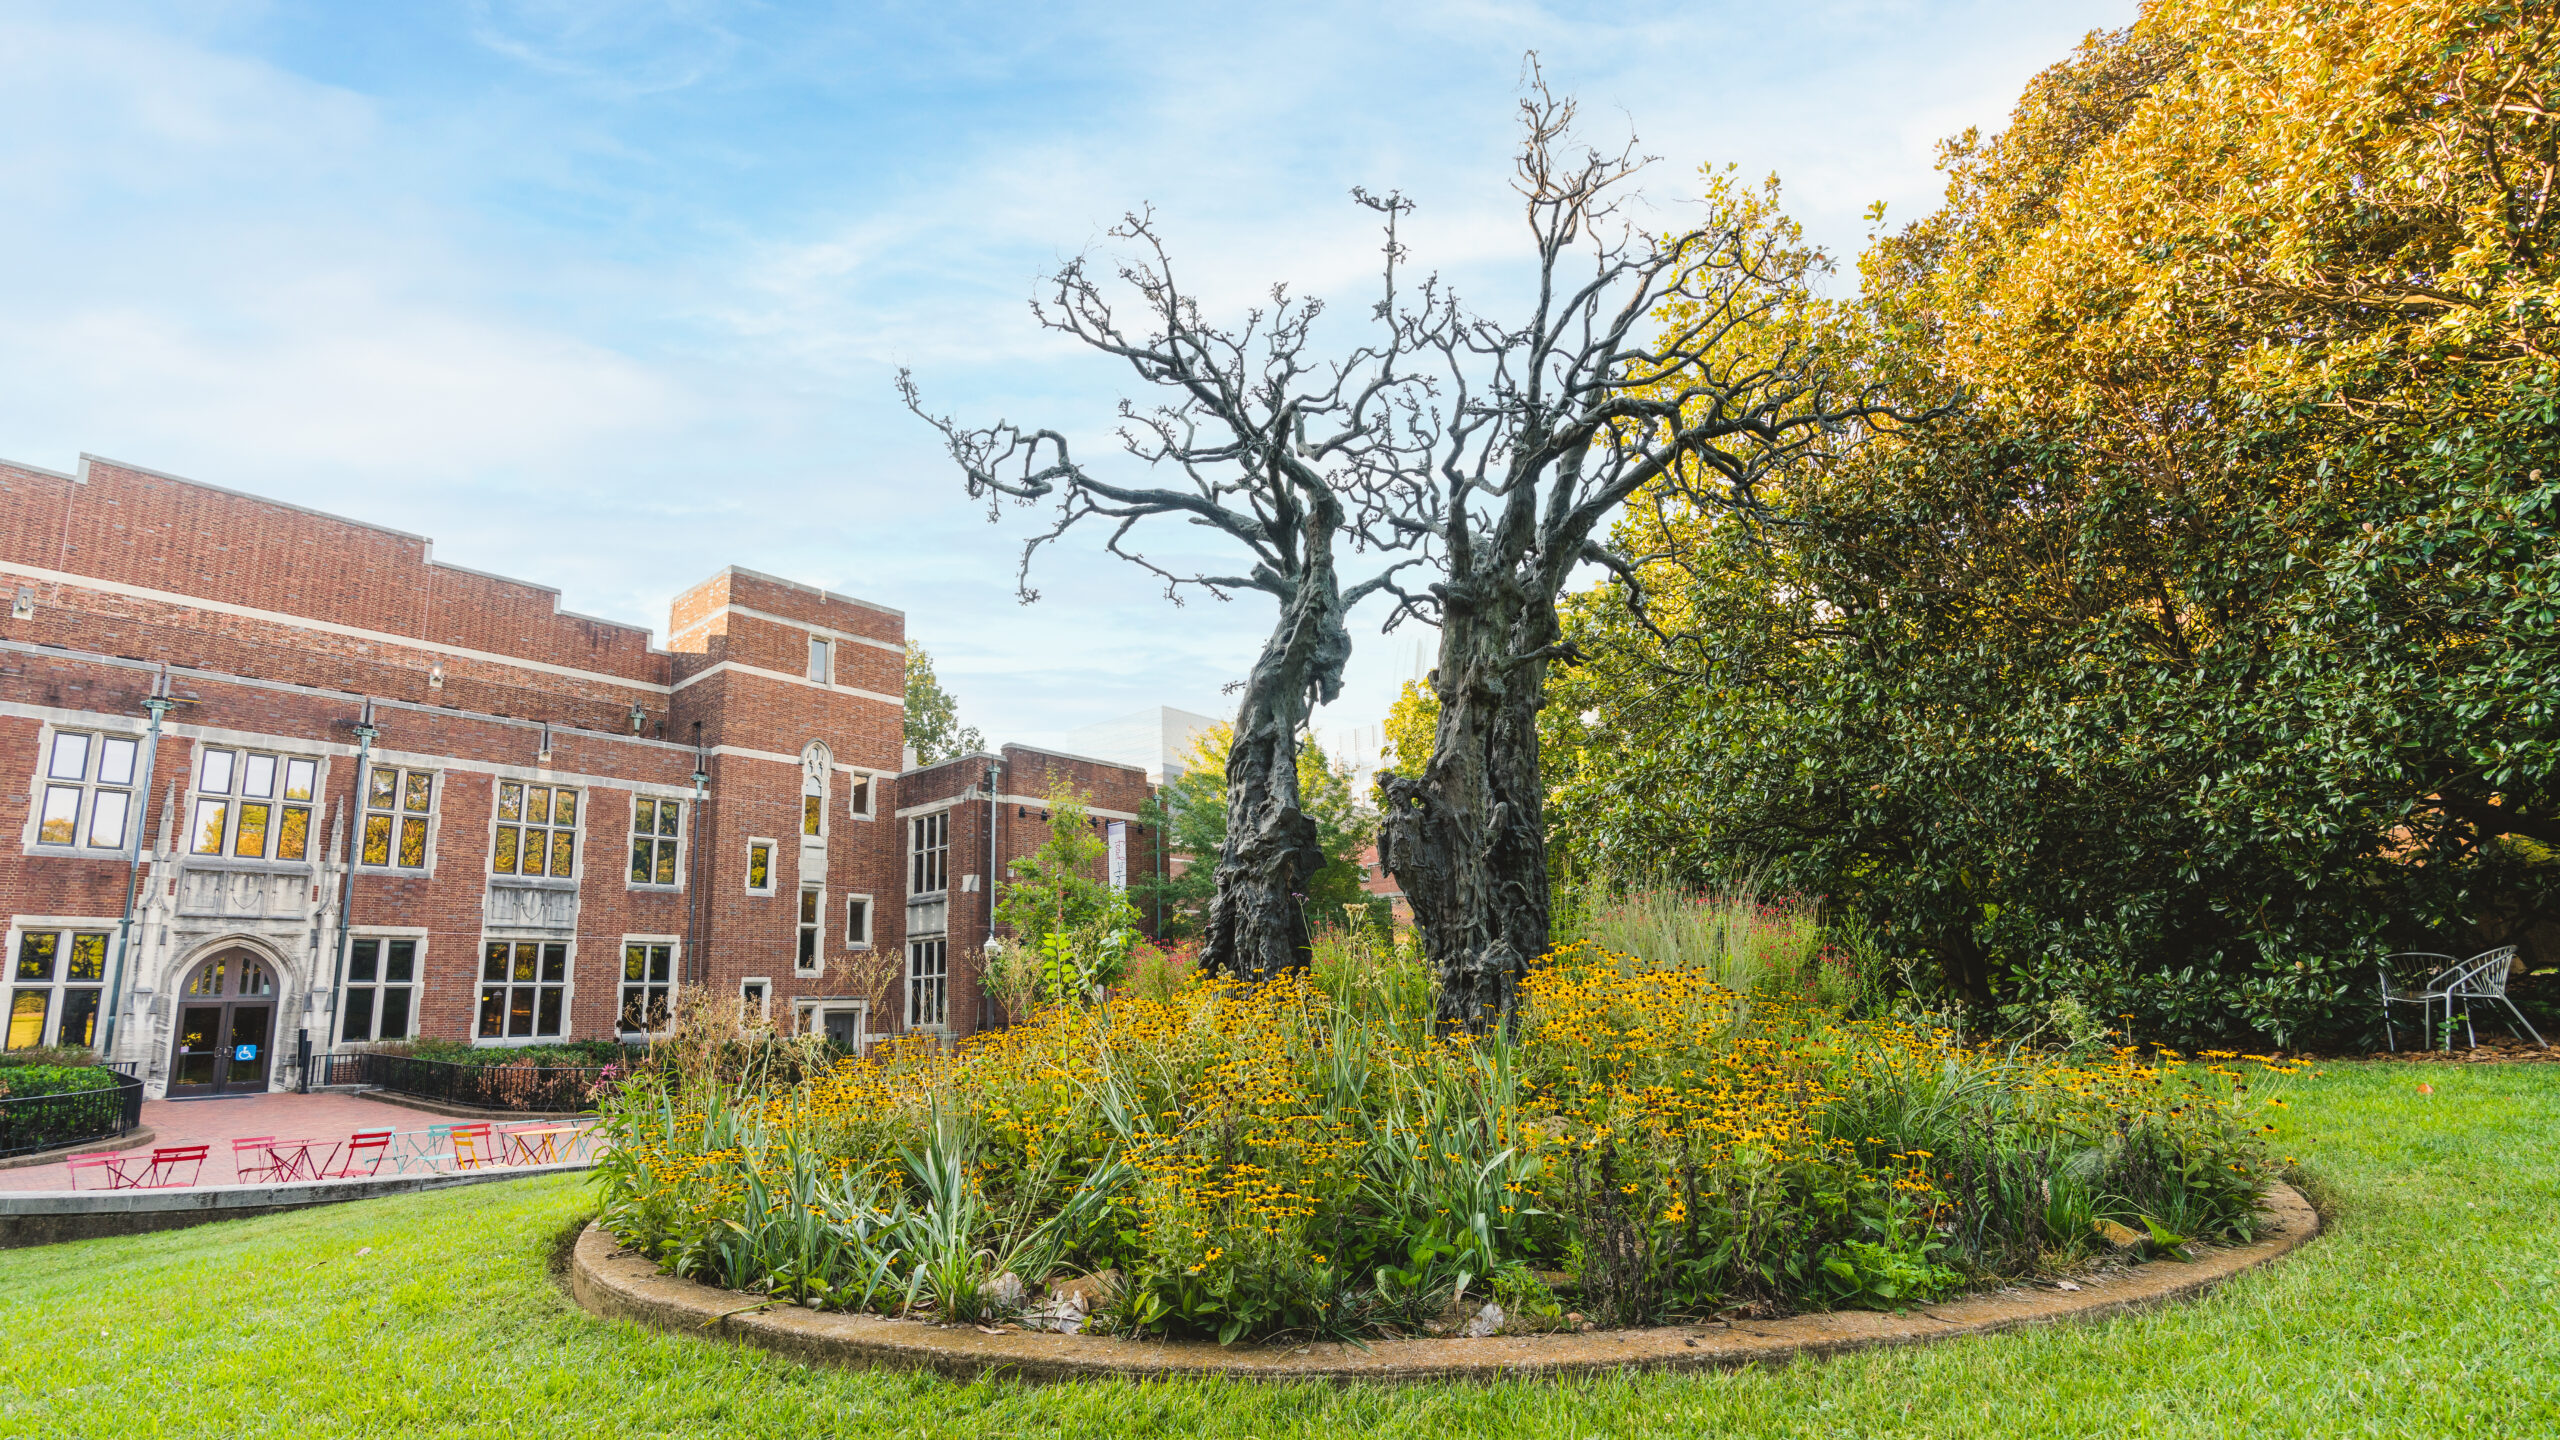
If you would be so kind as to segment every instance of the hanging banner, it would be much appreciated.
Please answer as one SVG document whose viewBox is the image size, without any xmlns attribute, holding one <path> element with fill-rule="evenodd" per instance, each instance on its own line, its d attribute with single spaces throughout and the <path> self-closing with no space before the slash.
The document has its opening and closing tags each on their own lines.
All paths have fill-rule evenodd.
<svg viewBox="0 0 2560 1440">
<path fill-rule="evenodd" d="M 1109 884 L 1114 893 L 1125 891 L 1127 884 L 1128 847 L 1127 842 L 1127 822 L 1114 820 L 1108 823 L 1107 829 L 1109 852 Z"/>
</svg>

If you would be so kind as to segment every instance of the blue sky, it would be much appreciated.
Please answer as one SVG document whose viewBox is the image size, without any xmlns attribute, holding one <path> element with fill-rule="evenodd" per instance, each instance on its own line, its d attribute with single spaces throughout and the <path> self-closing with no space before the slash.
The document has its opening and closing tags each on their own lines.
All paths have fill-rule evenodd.
<svg viewBox="0 0 2560 1440">
<path fill-rule="evenodd" d="M 1151 203 L 1211 305 L 1239 309 L 1274 281 L 1345 299 L 1370 293 L 1377 240 L 1345 195 L 1354 183 L 1412 195 L 1415 259 L 1497 314 L 1523 277 L 1506 179 L 1524 50 L 1581 103 L 1591 139 L 1641 138 L 1656 210 L 1673 218 L 1704 163 L 1782 175 L 1795 213 L 1845 259 L 1874 200 L 1906 220 L 1934 204 L 1933 142 L 1972 124 L 1997 129 L 2023 82 L 2092 28 L 2128 22 L 2131 3 L 1705 3 L 1648 7 L 1491 3 L 1248 6 L 726 3 L 722 0 L 417 0 L 410 4 L 13 2 L 0 9 L 0 457 L 65 469 L 85 451 L 435 536 L 439 559 L 559 586 L 565 607 L 662 628 L 674 592 L 732 562 L 903 607 L 973 721 L 995 738 L 1053 743 L 1070 728 L 1160 702 L 1218 714 L 1268 621 L 1258 599 L 1171 606 L 1148 578 L 1073 541 L 1043 553 L 1032 607 L 1013 598 L 1023 512 L 990 525 L 890 386 L 911 365 L 935 408 L 1103 436 L 1121 376 L 1032 328 L 1024 306 L 1042 271 L 1077 253 L 1108 254 L 1118 214 Z M 1375 723 L 1416 658 L 1413 632 L 1378 638 L 1369 624 L 1343 701 L 1319 718 L 1336 743 Z"/>
</svg>

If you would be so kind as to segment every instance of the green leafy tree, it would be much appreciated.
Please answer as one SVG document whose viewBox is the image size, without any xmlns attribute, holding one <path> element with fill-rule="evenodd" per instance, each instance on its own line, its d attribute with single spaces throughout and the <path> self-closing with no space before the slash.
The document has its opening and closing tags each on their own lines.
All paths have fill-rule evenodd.
<svg viewBox="0 0 2560 1440">
<path fill-rule="evenodd" d="M 1033 856 L 1011 862 L 997 899 L 995 917 L 1010 932 L 1006 947 L 1021 956 L 1038 956 L 1044 995 L 1070 994 L 1115 981 L 1133 941 L 1140 916 L 1125 895 L 1110 888 L 1104 867 L 1109 845 L 1091 822 L 1086 798 L 1063 780 L 1054 780 L 1047 795 L 1048 836 Z M 1082 983 L 1067 983 L 1080 974 Z"/>
<path fill-rule="evenodd" d="M 1773 878 L 1860 910 L 1974 1005 L 2022 1013 L 2066 996 L 2167 1039 L 2353 1039 L 2370 1020 L 2373 958 L 2402 947 L 2467 952 L 2560 919 L 2560 521 L 2559 134 L 2539 117 L 2560 84 L 2560 39 L 2546 15 L 2450 1 L 2352 10 L 2294 0 L 2163 0 L 2032 83 L 2006 134 L 1950 143 L 1946 208 L 1872 246 L 1839 346 L 1910 393 L 1969 402 L 1951 421 L 1792 471 L 1772 493 L 1781 524 L 1752 530 L 1670 506 L 1630 513 L 1621 549 L 1671 557 L 1640 577 L 1690 634 L 1671 642 L 1589 596 L 1565 627 L 1592 663 L 1557 686 L 1542 722 L 1572 733 L 1556 815 L 1588 863 Z"/>
<path fill-rule="evenodd" d="M 985 749 L 984 737 L 977 728 L 961 724 L 956 699 L 940 685 L 931 655 L 911 639 L 906 645 L 905 718 L 905 744 L 916 749 L 920 764 L 930 765 Z"/>
</svg>

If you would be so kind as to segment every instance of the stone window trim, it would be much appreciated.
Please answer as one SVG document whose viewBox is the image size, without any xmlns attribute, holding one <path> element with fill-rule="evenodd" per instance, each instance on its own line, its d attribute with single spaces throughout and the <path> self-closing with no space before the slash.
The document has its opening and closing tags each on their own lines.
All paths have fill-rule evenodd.
<svg viewBox="0 0 2560 1440">
<path fill-rule="evenodd" d="M 813 631 L 808 634 L 807 666 L 804 678 L 818 683 L 833 686 L 835 676 L 835 646 L 831 635 Z"/>
<path fill-rule="evenodd" d="M 110 859 L 129 854 L 134 830 L 146 818 L 147 799 L 139 789 L 148 760 L 141 754 L 148 732 L 107 725 L 60 725 L 48 723 L 40 727 L 21 849 L 26 854 Z M 106 802 L 117 810 L 116 844 L 94 844 L 101 792 L 123 798 Z M 75 779 L 55 775 L 58 749 L 67 749 L 79 745 L 81 776 Z M 47 818 L 68 826 L 68 840 L 47 840 Z M 119 757 L 130 753 L 130 773 L 119 769 Z M 67 820 L 56 812 L 69 808 Z M 113 777 L 124 773 L 121 784 Z"/>
<path fill-rule="evenodd" d="M 558 1044 L 575 1036 L 574 1020 L 580 945 L 577 936 L 484 932 L 475 953 L 474 997 L 469 1034 L 474 1047 L 503 1048 Z M 530 1001 L 532 1018 L 527 1033 L 517 1035 L 511 1022 L 518 991 Z M 556 996 L 557 1028 L 542 1029 L 546 991 Z M 491 968 L 501 963 L 489 953 L 500 945 L 508 948 L 503 978 L 491 979 Z M 497 1034 L 487 1034 L 489 1005 L 494 991 L 499 997 Z M 530 971 L 523 967 L 516 947 L 531 947 Z M 553 951 L 558 952 L 556 973 L 552 968 Z"/>
<path fill-rule="evenodd" d="M 872 1001 L 862 997 L 840 996 L 803 996 L 792 1001 L 797 1033 L 805 1034 L 826 1034 L 830 1016 L 841 1017 L 850 1014 L 852 1022 L 848 1028 L 859 1045 L 865 1045 L 876 1036 L 871 1028 Z"/>
<path fill-rule="evenodd" d="M 845 813 L 847 818 L 867 822 L 877 818 L 879 785 L 883 775 L 890 773 L 859 767 L 839 765 L 837 769 L 848 774 L 848 804 Z"/>
<path fill-rule="evenodd" d="M 93 1043 L 99 1020 L 103 1017 L 105 972 L 113 968 L 117 917 L 13 916 L 6 932 L 6 950 L 0 952 L 1 995 L 6 995 L 6 1009 L 0 1011 L 0 1048 L 22 1048 L 21 996 L 40 997 L 41 1008 L 27 1006 L 35 1033 L 27 1045 L 60 1044 L 64 1020 L 85 1021 Z M 40 976 L 28 972 L 29 937 L 50 941 L 50 964 Z M 81 954 L 94 946 L 94 956 Z M 97 970 L 92 977 L 84 966 Z"/>
<path fill-rule="evenodd" d="M 657 893 L 680 893 L 687 888 L 690 854 L 691 830 L 697 808 L 691 796 L 656 795 L 636 791 L 632 793 L 631 818 L 625 843 L 632 848 L 624 873 L 626 890 Z M 633 878 L 640 865 L 640 845 L 647 843 L 651 875 L 672 873 L 672 880 L 665 882 Z M 672 834 L 667 829 L 667 811 L 674 811 Z"/>
<path fill-rule="evenodd" d="M 447 777 L 441 767 L 393 762 L 376 756 L 356 777 L 355 810 L 356 815 L 355 856 L 359 873 L 436 876 L 439 824 Z M 385 796 L 383 776 L 389 776 L 388 804 L 379 803 Z M 414 853 L 420 863 L 403 863 Z M 414 832 L 410 823 L 422 822 Z"/>
<path fill-rule="evenodd" d="M 832 828 L 829 801 L 834 768 L 830 748 L 823 741 L 813 740 L 801 751 L 802 768 L 800 842 L 803 847 L 824 851 Z"/>
<path fill-rule="evenodd" d="M 908 820 L 904 859 L 907 873 L 907 891 L 910 897 L 944 894 L 949 889 L 950 837 L 950 811 L 946 809 L 912 817 Z"/>
<path fill-rule="evenodd" d="M 947 936 L 909 939 L 906 948 L 905 1000 L 908 1032 L 943 1034 L 948 1030 L 949 953 Z"/>
<path fill-rule="evenodd" d="M 865 893 L 852 893 L 845 897 L 846 922 L 844 949 L 858 951 L 873 949 L 873 918 L 875 913 L 872 895 Z"/>
<path fill-rule="evenodd" d="M 579 785 L 501 776 L 493 779 L 489 789 L 489 877 L 511 883 L 561 882 L 573 887 L 583 883 L 587 856 L 586 830 L 593 794 Z M 547 813 L 539 821 L 531 814 L 536 796 L 545 802 Z M 569 866 L 565 875 L 556 870 L 565 839 Z M 531 859 L 534 845 L 541 845 L 542 866 L 536 870 Z"/>
<path fill-rule="evenodd" d="M 824 925 L 827 909 L 826 889 L 823 881 L 805 881 L 800 885 L 794 974 L 801 977 L 812 977 L 824 974 L 825 962 Z"/>
<path fill-rule="evenodd" d="M 316 865 L 326 840 L 317 833 L 329 778 L 326 756 L 283 749 L 198 740 L 193 747 L 184 781 L 184 797 L 177 818 L 180 830 L 171 840 L 186 863 L 255 867 Z"/>
<path fill-rule="evenodd" d="M 750 836 L 747 841 L 746 893 L 752 896 L 769 897 L 777 893 L 779 844 L 772 838 Z"/>
<path fill-rule="evenodd" d="M 635 1029 L 624 1022 L 634 1012 L 635 998 L 644 1016 L 652 1008 L 670 1025 L 681 994 L 680 978 L 684 963 L 682 937 L 670 934 L 623 934 L 616 948 L 614 1035 L 627 1039 L 666 1034 L 668 1030 Z"/>
<path fill-rule="evenodd" d="M 336 1026 L 339 1037 L 318 1048 L 345 1047 L 381 1040 L 417 1038 L 421 1028 L 422 1003 L 428 988 L 429 954 L 432 932 L 426 927 L 358 924 L 350 926 Z M 407 990 L 405 1032 L 398 1036 L 384 1035 L 382 993 L 402 989 Z M 357 990 L 369 990 L 369 1010 L 363 1038 L 348 1037 L 352 1016 L 351 998 Z M 400 942 L 410 946 L 411 977 L 405 982 L 395 978 L 393 945 Z M 375 941 L 373 979 L 365 980 L 358 950 L 366 941 Z"/>
<path fill-rule="evenodd" d="M 747 976 L 740 979 L 739 986 L 740 997 L 755 1014 L 763 1019 L 770 1020 L 773 995 L 773 983 L 769 976 Z"/>
</svg>

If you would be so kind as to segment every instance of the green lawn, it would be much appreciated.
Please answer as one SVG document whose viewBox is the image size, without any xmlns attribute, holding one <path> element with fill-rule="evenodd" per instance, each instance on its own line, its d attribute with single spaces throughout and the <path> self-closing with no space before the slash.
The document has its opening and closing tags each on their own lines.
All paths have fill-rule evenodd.
<svg viewBox="0 0 2560 1440">
<path fill-rule="evenodd" d="M 572 1307 L 547 1273 L 559 1237 L 587 1208 L 582 1184 L 567 1179 L 484 1187 L 144 1237 L 0 1254 L 0 1433 L 10 1436 L 629 1435 L 1384 1435 L 1419 1437 L 1665 1435 L 2544 1435 L 2560 1433 L 2560 1068 L 2342 1065 L 2291 1081 L 2297 1132 L 2282 1138 L 2336 1214 L 2332 1231 L 2304 1251 L 2190 1306 L 2150 1316 L 1711 1377 L 1358 1389 L 1189 1383 L 1031 1387 L 809 1369 L 721 1342 L 596 1321 Z"/>
</svg>

